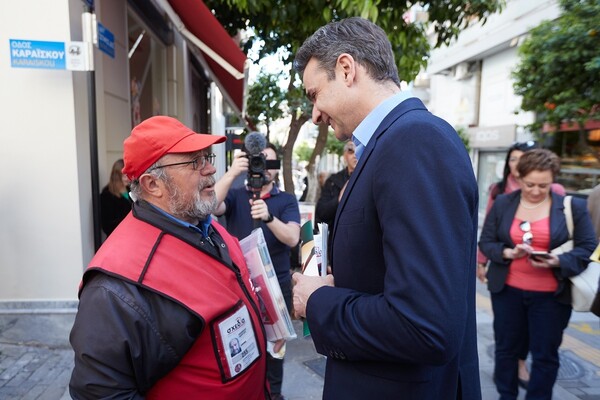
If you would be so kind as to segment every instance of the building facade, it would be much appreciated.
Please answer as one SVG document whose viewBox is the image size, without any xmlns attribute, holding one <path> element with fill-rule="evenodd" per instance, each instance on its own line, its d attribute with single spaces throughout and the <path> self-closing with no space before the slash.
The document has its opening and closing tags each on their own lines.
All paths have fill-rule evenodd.
<svg viewBox="0 0 600 400">
<path fill-rule="evenodd" d="M 528 112 L 519 112 L 521 99 L 514 94 L 511 72 L 519 62 L 517 50 L 529 31 L 543 21 L 556 19 L 560 14 L 557 0 L 508 0 L 502 12 L 491 16 L 485 24 L 477 24 L 465 30 L 451 45 L 433 50 L 424 81 L 424 85 L 417 84 L 417 90 L 427 93 L 429 110 L 445 119 L 455 127 L 465 129 L 470 139 L 471 155 L 478 180 L 480 195 L 480 221 L 483 222 L 490 184 L 501 179 L 507 148 L 515 141 L 533 140 L 533 135 L 525 130 L 525 126 L 534 122 L 535 114 Z"/>
<path fill-rule="evenodd" d="M 31 302 L 33 307 L 50 303 L 76 301 L 78 286 L 83 270 L 102 240 L 97 219 L 98 193 L 107 182 L 113 162 L 122 157 L 122 143 L 136 124 L 153 115 L 170 115 L 199 132 L 225 134 L 228 114 L 242 119 L 247 75 L 246 56 L 200 0 L 95 0 L 23 0 L 4 4 L 0 19 L 0 74 L 3 78 L 0 103 L 3 107 L 0 154 L 0 237 L 0 303 L 11 306 Z M 82 42 L 90 47 L 95 71 L 71 70 L 61 64 L 61 42 L 65 52 L 77 57 L 79 50 L 71 46 Z M 218 148 L 217 174 L 223 174 L 225 167 L 225 148 Z M 98 27 L 100 40 L 96 45 L 87 45 L 90 27 Z M 55 55 L 54 62 L 39 59 Z M 93 17 L 97 20 L 89 25 L 84 21 Z M 43 50 L 49 45 L 55 50 Z"/>
</svg>

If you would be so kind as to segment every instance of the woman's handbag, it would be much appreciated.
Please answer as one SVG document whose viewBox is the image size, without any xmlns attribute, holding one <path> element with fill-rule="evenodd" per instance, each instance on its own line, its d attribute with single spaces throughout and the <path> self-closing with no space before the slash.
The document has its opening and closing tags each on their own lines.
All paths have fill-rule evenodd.
<svg viewBox="0 0 600 400">
<path fill-rule="evenodd" d="M 596 262 L 590 262 L 584 271 L 577 275 L 569 277 L 571 284 L 572 307 L 574 311 L 585 312 L 590 311 L 596 295 L 598 291 L 598 285 L 600 277 L 600 263 Z M 572 196 L 565 196 L 564 201 L 564 210 L 569 236 L 569 240 L 559 247 L 551 252 L 555 254 L 560 254 L 569 251 L 573 248 L 573 221 L 571 205 Z"/>
</svg>

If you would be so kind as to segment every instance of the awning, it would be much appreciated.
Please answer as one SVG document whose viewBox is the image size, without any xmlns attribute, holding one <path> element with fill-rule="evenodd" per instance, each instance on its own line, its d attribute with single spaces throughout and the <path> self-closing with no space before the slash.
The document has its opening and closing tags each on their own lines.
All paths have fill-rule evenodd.
<svg viewBox="0 0 600 400">
<path fill-rule="evenodd" d="M 568 122 L 563 122 L 557 130 L 557 126 L 548 123 L 544 123 L 542 130 L 543 133 L 550 133 L 558 131 L 566 132 L 579 131 L 580 127 L 578 123 L 572 121 Z M 600 120 L 589 120 L 585 122 L 583 129 L 586 130 L 591 130 L 600 129 Z"/>
<path fill-rule="evenodd" d="M 239 115 L 243 115 L 245 111 L 245 101 L 247 77 L 246 56 L 205 4 L 200 0 L 168 0 L 172 10 L 167 7 L 163 7 L 175 25 L 177 30 L 201 51 L 210 69 L 211 76 L 225 97 Z M 176 12 L 174 16 L 171 11 Z M 161 1 L 165 6 L 165 2 Z"/>
</svg>

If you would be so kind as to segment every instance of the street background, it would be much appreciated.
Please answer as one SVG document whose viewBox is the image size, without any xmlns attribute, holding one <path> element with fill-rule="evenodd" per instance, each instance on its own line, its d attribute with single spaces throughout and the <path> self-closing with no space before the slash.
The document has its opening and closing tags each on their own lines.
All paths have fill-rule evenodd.
<svg viewBox="0 0 600 400">
<path fill-rule="evenodd" d="M 73 353 L 67 340 L 75 315 L 75 310 L 72 306 L 48 310 L 24 309 L 14 310 L 6 309 L 0 310 L 0 399 L 6 400 L 21 399 L 59 400 L 70 399 L 67 388 L 73 363 Z M 560 352 L 561 366 L 557 383 L 555 387 L 553 400 L 600 400 L 600 320 L 591 313 L 574 313 L 564 337 Z M 321 399 L 325 361 L 324 357 L 316 353 L 310 337 L 302 338 L 302 323 L 294 321 L 298 338 L 288 343 L 285 365 L 283 393 L 288 400 L 304 400 Z M 477 309 L 479 361 L 483 400 L 498 399 L 492 379 L 494 346 L 491 307 L 488 292 L 484 285 L 478 282 Z M 524 399 L 525 392 L 521 391 L 519 399 Z"/>
</svg>

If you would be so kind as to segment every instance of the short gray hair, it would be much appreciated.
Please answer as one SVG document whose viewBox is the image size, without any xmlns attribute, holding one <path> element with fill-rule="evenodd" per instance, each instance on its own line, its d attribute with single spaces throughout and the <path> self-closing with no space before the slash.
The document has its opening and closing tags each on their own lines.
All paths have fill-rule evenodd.
<svg viewBox="0 0 600 400">
<path fill-rule="evenodd" d="M 152 175 L 156 179 L 160 179 L 164 181 L 168 181 L 168 177 L 165 168 L 155 168 L 161 165 L 162 157 L 149 167 L 144 173 L 140 175 L 147 174 Z M 133 180 L 130 185 L 130 191 L 133 201 L 139 200 L 144 198 L 142 188 L 139 183 L 139 180 Z"/>
<path fill-rule="evenodd" d="M 340 54 L 345 53 L 349 54 L 355 59 L 357 63 L 365 67 L 369 76 L 378 81 L 392 81 L 400 88 L 400 82 L 391 44 L 383 29 L 366 19 L 358 17 L 352 17 L 336 22 L 332 22 L 320 28 L 304 42 L 298 51 L 294 60 L 294 68 L 302 76 L 309 61 L 314 57 L 318 62 L 320 67 L 324 69 L 327 74 L 329 80 L 333 80 L 335 76 L 335 68 L 337 60 Z"/>
</svg>

